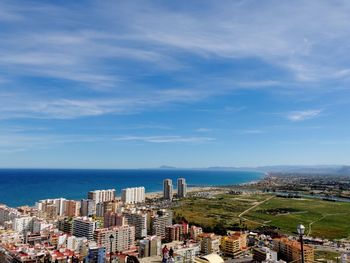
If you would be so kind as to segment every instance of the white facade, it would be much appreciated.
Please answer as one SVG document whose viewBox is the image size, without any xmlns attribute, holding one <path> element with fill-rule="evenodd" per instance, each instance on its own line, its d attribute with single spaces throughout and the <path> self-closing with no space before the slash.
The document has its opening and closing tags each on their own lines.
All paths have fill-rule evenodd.
<svg viewBox="0 0 350 263">
<path fill-rule="evenodd" d="M 107 252 L 111 251 L 110 250 L 110 238 L 109 240 L 110 235 L 113 235 L 112 248 L 113 252 L 117 251 L 121 252 L 129 250 L 135 245 L 135 227 L 133 226 L 123 225 L 125 226 L 117 226 L 109 228 L 97 229 L 95 232 L 95 239 L 97 244 L 101 247 L 105 247 Z"/>
<path fill-rule="evenodd" d="M 124 203 L 127 204 L 144 203 L 145 201 L 145 188 L 143 187 L 134 187 L 132 188 L 128 188 L 122 189 L 122 194 L 121 198 Z"/>
<path fill-rule="evenodd" d="M 112 201 L 115 199 L 116 191 L 115 189 L 108 189 L 106 190 L 100 190 L 90 191 L 88 194 L 88 199 L 94 200 L 96 204 L 99 203 L 103 202 Z"/>
<path fill-rule="evenodd" d="M 37 219 L 33 221 L 33 227 L 32 232 L 35 233 L 39 233 L 44 230 L 47 229 L 53 228 L 53 224 L 47 223 L 41 220 L 37 220 Z"/>
<path fill-rule="evenodd" d="M 82 246 L 86 243 L 87 243 L 87 238 L 83 237 L 81 237 L 69 236 L 67 239 L 67 248 L 70 250 L 75 251 L 77 252 L 81 250 Z"/>
<path fill-rule="evenodd" d="M 65 212 L 65 204 L 67 200 L 64 198 L 59 198 L 55 199 L 50 199 L 40 200 L 40 201 L 36 203 L 36 207 L 39 211 L 44 212 L 46 212 L 46 209 L 47 205 L 54 205 L 56 208 L 56 215 L 59 216 L 64 216 Z"/>
<path fill-rule="evenodd" d="M 26 216 L 28 217 L 21 217 L 13 219 L 13 230 L 18 233 L 24 234 L 26 232 L 32 232 L 33 230 L 33 226 L 34 218 L 32 217 Z"/>
<path fill-rule="evenodd" d="M 5 222 L 10 221 L 14 221 L 12 220 L 21 216 L 21 213 L 15 209 L 13 208 L 8 207 L 5 205 L 1 205 L 0 208 L 0 225 L 3 225 Z"/>
</svg>

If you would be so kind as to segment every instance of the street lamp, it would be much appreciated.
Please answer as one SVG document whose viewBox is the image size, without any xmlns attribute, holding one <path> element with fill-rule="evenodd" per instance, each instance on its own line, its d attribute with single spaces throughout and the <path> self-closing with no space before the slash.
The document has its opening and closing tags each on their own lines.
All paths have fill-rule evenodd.
<svg viewBox="0 0 350 263">
<path fill-rule="evenodd" d="M 299 235 L 301 247 L 301 257 L 302 263 L 304 263 L 304 256 L 303 241 L 303 236 L 305 231 L 305 227 L 301 224 L 300 223 L 297 227 L 297 231 Z"/>
<path fill-rule="evenodd" d="M 112 245 L 114 238 L 113 234 L 112 233 L 109 237 L 110 243 L 110 263 L 112 262 Z"/>
</svg>

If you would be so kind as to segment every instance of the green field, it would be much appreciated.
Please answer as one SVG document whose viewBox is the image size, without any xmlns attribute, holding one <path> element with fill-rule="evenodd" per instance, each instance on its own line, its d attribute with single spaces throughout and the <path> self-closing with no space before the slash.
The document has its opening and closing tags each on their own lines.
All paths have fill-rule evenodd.
<svg viewBox="0 0 350 263">
<path fill-rule="evenodd" d="M 300 223 L 304 224 L 306 228 L 306 234 L 315 237 L 319 237 L 331 239 L 350 238 L 350 203 L 332 202 L 314 199 L 291 199 L 275 197 L 259 205 L 246 213 L 240 219 L 238 215 L 259 202 L 268 198 L 268 195 L 253 195 L 249 196 L 245 195 L 238 196 L 224 194 L 217 195 L 215 199 L 193 198 L 182 201 L 180 206 L 174 209 L 175 215 L 178 219 L 183 217 L 191 223 L 199 225 L 210 230 L 216 227 L 226 228 L 245 227 L 249 229 L 255 229 L 265 226 L 270 226 L 278 228 L 283 233 L 295 233 L 296 225 Z"/>
</svg>

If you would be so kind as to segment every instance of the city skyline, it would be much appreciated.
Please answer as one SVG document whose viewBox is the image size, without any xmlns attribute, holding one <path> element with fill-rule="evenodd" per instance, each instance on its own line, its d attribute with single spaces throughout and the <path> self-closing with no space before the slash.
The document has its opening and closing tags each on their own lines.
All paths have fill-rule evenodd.
<svg viewBox="0 0 350 263">
<path fill-rule="evenodd" d="M 222 1 L 218 6 L 217 1 L 135 2 L 62 1 L 57 3 L 2 1 L 0 5 L 0 140 L 0 167 L 9 168 L 152 168 L 166 165 L 185 168 L 219 166 L 227 167 L 277 165 L 304 165 L 349 164 L 349 88 L 349 20 L 350 3 L 346 1 L 297 1 L 289 2 L 267 1 Z"/>
</svg>

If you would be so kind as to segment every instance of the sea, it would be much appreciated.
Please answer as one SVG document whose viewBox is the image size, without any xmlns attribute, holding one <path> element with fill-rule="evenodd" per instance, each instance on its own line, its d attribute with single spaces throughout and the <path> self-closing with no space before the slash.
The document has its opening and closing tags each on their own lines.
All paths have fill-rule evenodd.
<svg viewBox="0 0 350 263">
<path fill-rule="evenodd" d="M 68 199 L 79 200 L 87 197 L 87 191 L 103 189 L 116 189 L 119 196 L 122 188 L 144 186 L 147 192 L 154 192 L 162 190 L 162 184 L 164 179 L 168 178 L 173 180 L 174 189 L 176 186 L 176 180 L 181 177 L 185 178 L 189 187 L 200 186 L 216 186 L 233 185 L 252 182 L 261 179 L 265 173 L 247 171 L 217 170 L 206 169 L 202 170 L 191 169 L 187 170 L 181 169 L 124 169 L 114 170 L 74 169 L 0 169 L 0 203 L 13 207 L 25 205 L 33 206 L 39 200 L 43 199 L 64 197 Z"/>
</svg>

